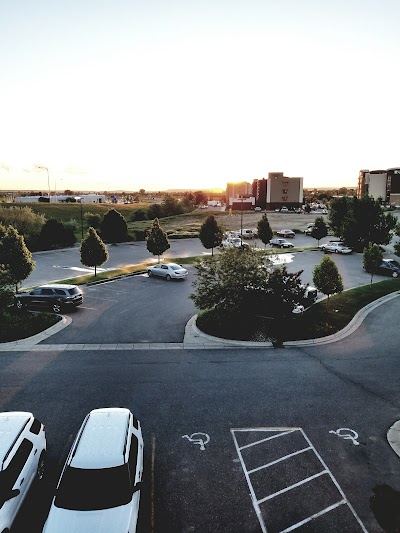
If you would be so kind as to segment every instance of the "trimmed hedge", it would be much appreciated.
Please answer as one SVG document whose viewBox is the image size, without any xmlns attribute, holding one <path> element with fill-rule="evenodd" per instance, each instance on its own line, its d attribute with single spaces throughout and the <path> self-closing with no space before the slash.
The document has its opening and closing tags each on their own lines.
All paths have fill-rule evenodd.
<svg viewBox="0 0 400 533">
<path fill-rule="evenodd" d="M 61 320 L 60 316 L 48 313 L 34 313 L 27 311 L 19 311 L 12 309 L 0 313 L 0 321 L 2 326 L 0 332 L 0 342 L 9 342 L 26 338 L 32 336 L 45 330 Z"/>
</svg>

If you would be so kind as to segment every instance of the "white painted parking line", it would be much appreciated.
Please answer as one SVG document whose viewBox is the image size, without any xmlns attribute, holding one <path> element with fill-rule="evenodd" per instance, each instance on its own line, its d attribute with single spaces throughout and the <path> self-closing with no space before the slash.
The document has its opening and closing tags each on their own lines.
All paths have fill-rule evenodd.
<svg viewBox="0 0 400 533">
<path fill-rule="evenodd" d="M 358 524 L 360 531 L 367 533 L 367 531 L 333 475 L 305 433 L 302 428 L 232 428 L 231 432 L 234 443 L 250 492 L 250 497 L 263 533 L 268 533 L 264 513 L 267 517 L 267 521 L 273 522 L 275 517 L 267 513 L 265 505 L 272 500 L 289 497 L 294 502 L 291 492 L 294 488 L 294 496 L 300 489 L 302 498 L 305 490 L 319 491 L 317 479 L 326 476 L 331 480 L 331 487 L 325 483 L 326 490 L 324 490 L 331 500 L 317 500 L 323 508 L 319 510 L 305 507 L 308 511 L 309 516 L 299 515 L 300 520 L 292 524 L 281 524 L 280 533 L 288 533 L 297 529 L 311 521 L 315 521 L 320 517 L 345 505 L 351 512 L 345 520 L 352 520 L 351 514 Z M 274 475 L 280 479 L 275 467 L 288 469 L 293 468 L 293 458 L 296 457 L 300 467 L 299 471 L 303 473 L 309 462 L 311 456 L 306 457 L 306 452 L 311 453 L 314 458 L 314 471 L 318 463 L 324 468 L 320 471 L 315 473 L 310 471 L 308 476 L 282 488 L 275 485 L 275 489 L 272 493 L 265 495 L 256 493 L 266 489 L 267 485 L 260 484 L 257 477 L 261 476 L 274 484 Z M 285 448 L 291 452 L 258 466 L 253 466 L 263 454 L 272 455 Z M 249 443 L 247 438 L 243 437 L 245 433 L 250 435 L 257 431 L 256 439 L 261 434 L 275 433 L 264 438 Z M 299 439 L 306 442 L 307 446 L 294 451 L 290 450 L 294 445 L 299 446 Z M 285 435 L 291 435 L 281 442 L 272 440 Z M 266 471 L 273 466 L 271 475 L 263 475 L 263 471 Z M 253 463 L 252 468 L 248 469 L 245 461 Z M 241 446 L 240 441 L 244 439 L 247 443 Z M 288 460 L 288 467 L 284 462 Z M 340 495 L 340 499 L 334 497 Z M 279 512 L 277 516 L 279 524 Z M 269 440 L 270 444 L 265 445 Z M 278 505 L 282 503 L 278 500 Z"/>
<path fill-rule="evenodd" d="M 276 460 L 261 466 L 248 471 L 250 475 L 251 474 L 255 472 L 276 464 L 289 458 L 300 454 L 306 452 L 304 451 L 312 450 L 311 446 L 307 447 L 292 453 L 284 456 Z"/>
<path fill-rule="evenodd" d="M 238 448 L 241 450 L 254 446 L 272 439 L 277 438 L 282 436 L 294 432 L 292 431 L 297 431 L 294 429 L 292 430 L 283 432 L 283 433 L 276 434 L 272 436 L 260 440 L 253 443 L 248 444 Z"/>
<path fill-rule="evenodd" d="M 288 491 L 293 489 L 321 476 L 329 473 L 325 470 L 318 473 L 308 477 L 300 481 L 270 495 L 257 501 L 258 504 L 262 503 Z"/>
<path fill-rule="evenodd" d="M 335 509 L 341 505 L 346 504 L 346 499 L 345 501 L 344 499 L 340 501 L 307 518 L 281 531 L 280 533 L 288 533 L 315 519 Z"/>
</svg>

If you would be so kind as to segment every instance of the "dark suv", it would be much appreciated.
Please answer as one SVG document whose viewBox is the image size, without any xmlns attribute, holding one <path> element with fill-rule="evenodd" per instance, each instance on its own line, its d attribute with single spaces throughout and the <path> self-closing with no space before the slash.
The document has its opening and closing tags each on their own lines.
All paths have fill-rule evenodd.
<svg viewBox="0 0 400 533">
<path fill-rule="evenodd" d="M 83 302 L 83 296 L 79 287 L 72 285 L 49 284 L 41 286 L 29 292 L 18 293 L 15 297 L 15 305 L 18 309 L 22 309 L 23 307 L 50 308 L 56 313 L 60 312 L 62 308 L 75 307 L 81 305 Z"/>
</svg>

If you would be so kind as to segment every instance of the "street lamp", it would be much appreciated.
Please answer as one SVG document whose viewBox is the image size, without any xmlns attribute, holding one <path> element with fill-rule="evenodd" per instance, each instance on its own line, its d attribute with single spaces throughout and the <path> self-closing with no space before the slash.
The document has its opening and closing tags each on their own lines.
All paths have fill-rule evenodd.
<svg viewBox="0 0 400 533">
<path fill-rule="evenodd" d="M 46 167 L 37 165 L 35 166 L 39 169 L 45 169 L 47 171 L 48 183 L 48 189 L 49 203 L 50 201 L 50 184 L 49 169 Z"/>
<path fill-rule="evenodd" d="M 243 238 L 242 234 L 243 228 L 243 196 L 240 197 L 241 201 L 241 229 L 240 234 L 241 242 L 241 246 L 243 246 Z"/>
</svg>

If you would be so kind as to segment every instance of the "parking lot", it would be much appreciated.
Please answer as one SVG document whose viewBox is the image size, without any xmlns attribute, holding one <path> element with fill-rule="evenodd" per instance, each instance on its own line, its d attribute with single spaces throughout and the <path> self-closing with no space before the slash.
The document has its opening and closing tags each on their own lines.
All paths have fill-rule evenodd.
<svg viewBox="0 0 400 533">
<path fill-rule="evenodd" d="M 189 297 L 194 290 L 192 283 L 196 273 L 195 266 L 188 266 L 189 276 L 184 280 L 175 280 L 167 281 L 162 278 L 149 277 L 145 274 L 129 277 L 95 285 L 84 287 L 84 304 L 70 313 L 72 320 L 71 324 L 58 333 L 46 339 L 42 344 L 102 344 L 125 343 L 179 343 L 183 341 L 185 326 L 189 319 L 198 312 L 193 302 Z M 362 254 L 343 255 L 331 254 L 342 276 L 345 289 L 370 283 L 370 276 L 362 268 Z M 321 261 L 323 253 L 319 251 L 307 251 L 299 253 L 285 253 L 276 256 L 276 261 L 287 266 L 289 271 L 303 270 L 302 282 L 312 284 L 312 274 L 314 266 Z M 374 283 L 386 278 L 382 276 L 374 276 Z"/>
</svg>

